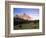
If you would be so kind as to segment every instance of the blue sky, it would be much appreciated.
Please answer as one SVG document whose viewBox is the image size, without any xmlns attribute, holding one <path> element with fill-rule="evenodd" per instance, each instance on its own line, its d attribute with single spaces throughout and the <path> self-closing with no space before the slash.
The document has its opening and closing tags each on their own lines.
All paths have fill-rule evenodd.
<svg viewBox="0 0 46 38">
<path fill-rule="evenodd" d="M 19 14 L 23 13 L 22 14 L 24 13 L 30 15 L 31 15 L 36 18 L 40 17 L 39 16 L 39 9 L 31 8 L 13 8 L 13 13 L 14 15 Z"/>
<path fill-rule="evenodd" d="M 14 8 L 13 10 L 14 14 L 26 13 L 27 14 L 39 14 L 39 9 L 27 8 Z"/>
</svg>

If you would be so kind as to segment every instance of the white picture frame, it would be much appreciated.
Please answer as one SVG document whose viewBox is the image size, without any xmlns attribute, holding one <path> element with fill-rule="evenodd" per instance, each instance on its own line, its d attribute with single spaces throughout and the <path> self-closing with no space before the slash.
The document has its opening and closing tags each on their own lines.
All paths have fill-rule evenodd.
<svg viewBox="0 0 46 38">
<path fill-rule="evenodd" d="M 6 26 L 6 31 L 5 35 L 9 37 L 10 35 L 10 37 L 13 36 L 11 37 L 18 36 L 29 36 L 32 35 L 30 36 L 35 35 L 44 35 L 45 33 L 45 28 L 44 30 L 45 24 L 44 22 L 46 21 L 42 18 L 46 17 L 44 16 L 45 14 L 45 4 L 43 3 L 34 3 L 22 2 L 18 2 L 10 1 L 6 1 L 5 3 L 5 7 L 6 11 L 5 9 L 6 13 L 5 12 L 6 20 L 6 24 L 5 28 Z M 13 8 L 32 8 L 39 9 L 39 21 L 40 19 L 39 25 L 39 29 L 31 29 L 19 30 L 13 30 Z M 32 4 L 32 5 L 31 6 L 31 4 Z"/>
</svg>

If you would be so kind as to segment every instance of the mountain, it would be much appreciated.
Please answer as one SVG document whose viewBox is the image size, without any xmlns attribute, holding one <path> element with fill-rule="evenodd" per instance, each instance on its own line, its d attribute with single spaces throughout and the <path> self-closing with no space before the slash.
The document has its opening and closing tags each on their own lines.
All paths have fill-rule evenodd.
<svg viewBox="0 0 46 38">
<path fill-rule="evenodd" d="M 15 18 L 18 18 L 26 20 L 32 20 L 32 16 L 30 16 L 24 13 L 25 14 L 16 14 Z"/>
<path fill-rule="evenodd" d="M 14 16 L 14 25 L 22 24 L 26 23 L 37 22 L 39 20 L 33 20 L 33 17 L 28 15 L 24 13 L 25 14 L 16 14 L 16 16 Z"/>
</svg>

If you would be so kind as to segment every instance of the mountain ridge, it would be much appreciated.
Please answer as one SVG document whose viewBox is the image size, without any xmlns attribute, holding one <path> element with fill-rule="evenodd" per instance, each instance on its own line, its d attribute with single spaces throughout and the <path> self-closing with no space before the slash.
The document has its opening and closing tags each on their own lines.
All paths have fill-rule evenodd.
<svg viewBox="0 0 46 38">
<path fill-rule="evenodd" d="M 26 20 L 30 20 L 28 21 L 33 20 L 39 20 L 37 19 L 33 19 L 35 18 L 31 15 L 29 15 L 24 13 L 22 14 L 17 14 L 13 17 L 17 18 L 16 17 Z"/>
</svg>

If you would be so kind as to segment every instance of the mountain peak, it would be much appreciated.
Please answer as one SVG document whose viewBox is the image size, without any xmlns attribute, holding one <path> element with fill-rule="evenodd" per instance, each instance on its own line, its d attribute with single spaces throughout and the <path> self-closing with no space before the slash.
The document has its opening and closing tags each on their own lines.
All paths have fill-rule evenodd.
<svg viewBox="0 0 46 38">
<path fill-rule="evenodd" d="M 33 18 L 27 14 L 23 13 L 24 14 L 15 14 L 17 15 L 14 17 L 22 18 L 20 19 L 29 20 Z"/>
</svg>

